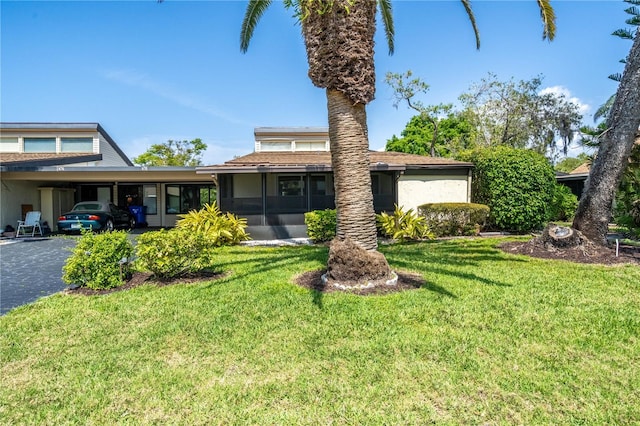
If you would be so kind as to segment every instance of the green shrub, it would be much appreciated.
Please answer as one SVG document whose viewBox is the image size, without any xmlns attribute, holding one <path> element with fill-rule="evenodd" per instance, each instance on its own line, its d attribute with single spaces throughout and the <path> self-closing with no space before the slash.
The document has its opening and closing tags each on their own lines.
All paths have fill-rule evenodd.
<svg viewBox="0 0 640 426">
<path fill-rule="evenodd" d="M 418 207 L 419 215 L 425 218 L 427 224 L 433 233 L 437 236 L 477 235 L 485 224 L 490 212 L 489 207 L 481 204 L 467 203 L 429 203 Z"/>
<path fill-rule="evenodd" d="M 202 232 L 195 232 L 183 227 L 169 230 L 162 230 L 143 233 L 137 238 L 136 253 L 137 258 L 136 265 L 138 269 L 152 272 L 155 276 L 162 279 L 182 276 L 212 268 L 214 261 L 214 248 L 217 243 L 208 239 L 206 234 Z"/>
<path fill-rule="evenodd" d="M 82 236 L 63 267 L 63 281 L 68 284 L 73 284 L 94 289 L 105 289 L 117 287 L 123 285 L 125 277 L 121 268 L 120 261 L 124 258 L 128 259 L 133 254 L 133 245 L 127 237 L 127 233 L 123 231 L 118 231 L 96 234 L 90 231 L 83 231 Z"/>
<path fill-rule="evenodd" d="M 222 213 L 215 203 L 211 204 L 205 204 L 203 208 L 199 210 L 192 210 L 186 214 L 178 215 L 181 219 L 177 220 L 177 227 L 191 231 L 193 233 L 201 233 L 208 239 L 211 245 L 215 246 L 232 245 L 242 241 L 250 239 L 246 232 L 247 222 L 245 218 L 239 218 L 230 213 Z"/>
<path fill-rule="evenodd" d="M 429 228 L 424 217 L 418 216 L 412 208 L 405 212 L 402 208 L 396 205 L 394 213 L 390 215 L 384 212 L 376 216 L 378 227 L 382 235 L 395 239 L 402 240 L 410 240 L 433 239 L 434 235 Z"/>
<path fill-rule="evenodd" d="M 555 181 L 555 174 L 549 162 L 541 155 L 530 150 L 524 150 L 501 146 L 495 148 L 473 151 L 470 160 L 475 164 L 472 187 L 472 202 L 488 205 L 490 209 L 489 226 L 495 228 L 509 231 L 526 232 L 542 228 L 549 219 Z"/>
<path fill-rule="evenodd" d="M 336 234 L 336 224 L 337 222 L 335 209 L 328 209 L 324 210 L 317 210 L 305 213 L 304 218 L 309 238 L 315 242 L 324 242 L 332 240 Z"/>
<path fill-rule="evenodd" d="M 572 193 L 570 188 L 561 184 L 556 184 L 553 193 L 553 199 L 550 208 L 550 220 L 557 221 L 567 221 L 572 219 L 575 214 L 579 202 L 576 195 Z"/>
</svg>

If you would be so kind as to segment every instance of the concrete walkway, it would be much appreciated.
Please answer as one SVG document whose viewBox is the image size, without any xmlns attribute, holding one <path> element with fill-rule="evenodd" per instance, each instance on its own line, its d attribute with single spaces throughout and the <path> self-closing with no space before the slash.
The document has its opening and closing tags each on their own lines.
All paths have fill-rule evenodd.
<svg viewBox="0 0 640 426">
<path fill-rule="evenodd" d="M 66 285 L 62 281 L 62 267 L 70 254 L 70 250 L 75 246 L 77 239 L 73 238 L 25 238 L 0 241 L 0 315 L 3 315 L 13 308 L 35 301 L 41 297 L 53 294 L 65 289 Z"/>
</svg>

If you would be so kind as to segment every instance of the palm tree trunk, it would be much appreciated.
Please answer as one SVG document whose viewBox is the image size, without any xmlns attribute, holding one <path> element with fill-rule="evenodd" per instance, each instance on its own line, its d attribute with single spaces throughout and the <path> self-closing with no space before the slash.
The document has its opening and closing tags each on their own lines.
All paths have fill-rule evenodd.
<svg viewBox="0 0 640 426">
<path fill-rule="evenodd" d="M 335 201 L 337 212 L 337 237 L 342 240 L 348 238 L 366 250 L 377 250 L 377 240 L 370 171 L 369 148 L 365 106 L 359 103 L 355 104 L 339 91 L 327 89 L 327 93 L 331 154 L 335 191 Z"/>
<path fill-rule="evenodd" d="M 604 135 L 596 158 L 591 168 L 590 173 L 572 225 L 595 243 L 606 244 L 606 236 L 614 198 L 623 173 L 628 164 L 629 157 L 640 126 L 640 31 L 637 30 L 632 48 L 627 59 L 625 68 L 607 124 L 608 129 Z"/>
</svg>

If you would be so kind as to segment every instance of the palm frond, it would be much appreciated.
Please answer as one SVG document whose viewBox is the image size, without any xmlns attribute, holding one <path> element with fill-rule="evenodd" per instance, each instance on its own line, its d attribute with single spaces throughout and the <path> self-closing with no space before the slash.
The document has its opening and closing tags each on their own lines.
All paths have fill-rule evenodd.
<svg viewBox="0 0 640 426">
<path fill-rule="evenodd" d="M 602 118 L 606 120 L 612 108 L 616 95 L 614 94 L 602 105 L 598 108 L 594 114 L 594 121 L 597 121 Z"/>
<path fill-rule="evenodd" d="M 556 24 L 555 22 L 556 18 L 554 10 L 549 0 L 537 0 L 540 10 L 541 17 L 543 22 L 543 40 L 547 38 L 550 42 L 555 38 L 556 28 Z"/>
<path fill-rule="evenodd" d="M 611 34 L 613 35 L 625 39 L 633 40 L 634 34 L 628 29 L 618 29 Z"/>
<path fill-rule="evenodd" d="M 475 16 L 472 10 L 470 0 L 460 0 L 463 5 L 471 23 L 474 33 L 476 41 L 476 48 L 480 50 L 480 40 L 479 31 L 476 22 Z"/>
<path fill-rule="evenodd" d="M 240 49 L 244 54 L 247 50 L 256 26 L 262 15 L 271 3 L 271 0 L 250 0 L 247 6 L 241 29 L 240 40 Z"/>
<path fill-rule="evenodd" d="M 390 0 L 378 0 L 378 4 L 382 18 L 383 24 L 388 45 L 389 49 L 389 55 L 392 55 L 394 52 L 394 38 L 395 32 L 392 13 L 392 8 Z"/>
</svg>

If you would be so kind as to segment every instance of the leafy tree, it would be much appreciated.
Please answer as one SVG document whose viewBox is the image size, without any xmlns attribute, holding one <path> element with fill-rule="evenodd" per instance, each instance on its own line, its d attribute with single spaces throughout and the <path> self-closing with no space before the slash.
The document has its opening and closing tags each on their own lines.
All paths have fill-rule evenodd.
<svg viewBox="0 0 640 426">
<path fill-rule="evenodd" d="M 590 161 L 590 157 L 586 153 L 581 153 L 576 157 L 567 157 L 562 160 L 555 165 L 554 169 L 559 172 L 569 173 L 581 165 L 589 161 Z"/>
<path fill-rule="evenodd" d="M 374 49 L 374 35 L 376 28 L 376 13 L 379 5 L 390 54 L 394 49 L 394 30 L 390 0 L 365 1 L 343 0 L 285 0 L 283 5 L 293 9 L 300 24 L 306 48 L 309 69 L 308 74 L 313 84 L 326 90 L 331 151 L 336 198 L 338 240 L 351 240 L 369 253 L 371 260 L 380 256 L 377 252 L 376 225 L 369 167 L 369 148 L 365 106 L 375 97 Z M 241 50 L 246 52 L 258 21 L 272 2 L 268 0 L 250 0 L 243 20 L 241 34 Z M 555 16 L 548 0 L 538 0 L 544 24 L 543 37 L 552 39 L 555 32 Z M 461 0 L 470 19 L 479 45 L 478 33 L 469 0 Z M 380 271 L 372 271 L 372 276 L 379 276 Z"/>
<path fill-rule="evenodd" d="M 202 154 L 208 146 L 198 138 L 190 141 L 179 141 L 169 140 L 165 143 L 161 144 L 154 144 L 144 153 L 137 157 L 133 158 L 133 163 L 146 166 L 182 166 L 193 167 L 201 165 L 202 158 Z"/>
<path fill-rule="evenodd" d="M 472 130 L 470 125 L 461 114 L 453 112 L 444 118 L 438 119 L 436 133 L 432 121 L 426 119 L 421 115 L 417 115 L 412 118 L 401 133 L 401 139 L 394 135 L 387 142 L 385 149 L 387 151 L 402 152 L 420 155 L 429 155 L 441 157 L 451 157 L 460 151 L 470 148 Z M 437 137 L 434 145 L 434 137 L 437 133 Z"/>
<path fill-rule="evenodd" d="M 594 242 L 602 244 L 608 243 L 606 237 L 614 199 L 635 142 L 640 136 L 640 30 L 636 29 L 632 47 L 625 62 L 625 66 L 615 98 L 607 116 L 605 132 L 601 135 L 598 153 L 590 169 L 590 173 L 573 222 L 573 227 L 581 231 Z M 630 23 L 635 25 L 639 24 L 637 9 L 634 17 Z"/>
<path fill-rule="evenodd" d="M 562 152 L 566 155 L 568 146 L 578 129 L 582 117 L 576 104 L 566 99 L 564 95 L 553 93 L 541 93 L 542 77 L 536 77 L 528 81 L 515 82 L 511 80 L 506 82 L 499 81 L 493 73 L 483 79 L 479 83 L 472 85 L 469 92 L 461 95 L 460 100 L 465 107 L 478 137 L 476 143 L 481 146 L 507 145 L 516 148 L 530 148 L 542 154 L 548 154 L 552 157 L 556 155 L 556 143 L 559 138 L 562 143 Z"/>
<path fill-rule="evenodd" d="M 400 102 L 406 101 L 408 106 L 419 113 L 411 119 L 401 134 L 401 139 L 393 135 L 391 140 L 387 140 L 386 151 L 404 152 L 421 155 L 440 156 L 450 156 L 459 150 L 469 148 L 471 127 L 461 114 L 454 112 L 452 104 L 424 105 L 418 100 L 413 100 L 417 93 L 426 93 L 429 86 L 418 78 L 412 79 L 412 72 L 408 71 L 404 74 L 386 73 L 386 82 L 393 88 L 395 98 L 394 105 L 396 109 Z"/>
</svg>

